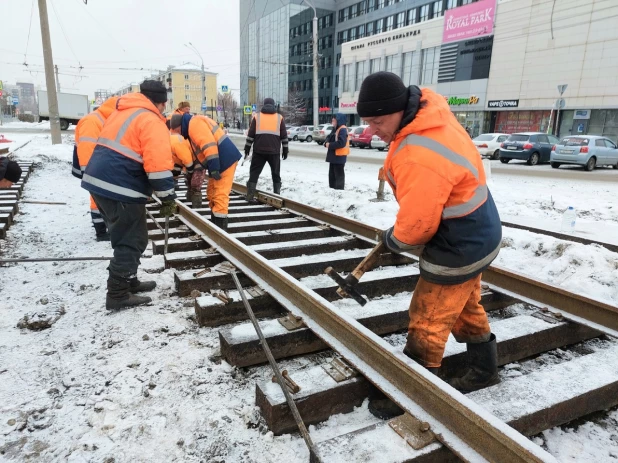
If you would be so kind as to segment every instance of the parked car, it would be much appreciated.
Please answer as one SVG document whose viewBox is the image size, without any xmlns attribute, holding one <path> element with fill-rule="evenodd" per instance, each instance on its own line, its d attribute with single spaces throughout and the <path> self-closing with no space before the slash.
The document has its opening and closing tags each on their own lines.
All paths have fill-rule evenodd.
<svg viewBox="0 0 618 463">
<path fill-rule="evenodd" d="M 558 168 L 563 164 L 581 165 L 588 171 L 592 171 L 597 166 L 606 165 L 610 165 L 614 168 L 618 168 L 618 150 L 616 144 L 604 136 L 570 136 L 564 138 L 552 147 L 550 162 L 552 168 Z"/>
<path fill-rule="evenodd" d="M 375 135 L 373 135 L 371 139 L 370 146 L 371 148 L 376 149 L 379 151 L 383 151 L 388 148 L 388 144 L 382 140 L 379 136 Z"/>
<path fill-rule="evenodd" d="M 321 124 L 317 128 L 313 130 L 313 138 L 320 146 L 324 143 L 326 138 L 333 130 L 334 126 L 330 124 Z"/>
<path fill-rule="evenodd" d="M 298 139 L 297 135 L 299 130 L 300 130 L 300 127 L 293 126 L 287 128 L 288 140 L 290 140 L 297 141 Z"/>
<path fill-rule="evenodd" d="M 487 156 L 494 160 L 499 160 L 500 146 L 502 142 L 506 141 L 509 136 L 508 134 L 496 133 L 489 133 L 487 134 L 482 134 L 473 139 L 473 141 L 480 155 L 483 157 Z"/>
<path fill-rule="evenodd" d="M 527 161 L 528 165 L 534 166 L 541 162 L 549 162 L 551 153 L 552 146 L 558 143 L 559 139 L 554 136 L 539 132 L 525 132 L 510 135 L 501 145 L 499 157 L 501 162 L 506 164 L 512 159 L 523 160 Z"/>
<path fill-rule="evenodd" d="M 371 146 L 372 134 L 369 125 L 363 125 L 359 126 L 352 131 L 350 137 L 350 145 L 354 147 L 364 148 Z"/>
<path fill-rule="evenodd" d="M 297 139 L 302 142 L 306 141 L 310 143 L 313 139 L 313 135 L 312 137 L 314 127 L 312 126 L 301 126 L 299 130 L 296 135 Z"/>
</svg>

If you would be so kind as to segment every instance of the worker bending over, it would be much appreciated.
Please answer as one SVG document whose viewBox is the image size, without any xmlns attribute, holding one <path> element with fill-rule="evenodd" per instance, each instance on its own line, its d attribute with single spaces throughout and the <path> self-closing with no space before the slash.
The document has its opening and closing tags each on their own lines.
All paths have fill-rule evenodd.
<svg viewBox="0 0 618 463">
<path fill-rule="evenodd" d="M 377 72 L 366 77 L 360 89 L 357 112 L 370 126 L 373 133 L 391 145 L 383 167 L 389 183 L 399 204 L 399 210 L 394 226 L 383 233 L 383 241 L 390 251 L 397 253 L 423 248 L 419 265 L 421 275 L 414 291 L 409 311 L 410 320 L 404 353 L 436 374 L 441 364 L 446 342 L 451 331 L 457 341 L 467 343 L 468 369 L 464 376 L 450 381 L 452 386 L 462 391 L 472 391 L 498 383 L 496 339 L 491 332 L 485 311 L 481 303 L 481 274 L 499 254 L 501 240 L 501 224 L 498 212 L 488 189 L 481 159 L 470 138 L 452 113 L 444 97 L 429 89 L 420 89 L 415 86 L 406 87 L 397 75 L 387 72 Z M 376 401 L 372 408 L 377 411 L 385 402 Z"/>
<path fill-rule="evenodd" d="M 174 115 L 170 122 L 170 127 L 173 133 L 180 134 L 189 141 L 195 158 L 208 171 L 209 179 L 207 189 L 207 196 L 211 213 L 211 221 L 223 230 L 227 230 L 228 222 L 228 215 L 229 197 L 237 164 L 242 155 L 233 143 L 215 121 L 206 116 L 186 114 L 182 116 Z"/>
<path fill-rule="evenodd" d="M 175 187 L 177 187 L 177 183 L 183 169 L 186 171 L 186 184 L 187 186 L 186 199 L 190 201 L 193 208 L 198 208 L 202 206 L 202 196 L 201 189 L 205 176 L 205 172 L 199 163 L 197 168 L 194 168 L 194 161 L 190 143 L 178 133 L 172 133 L 170 137 L 172 157 L 174 164 L 173 172 Z"/>
</svg>

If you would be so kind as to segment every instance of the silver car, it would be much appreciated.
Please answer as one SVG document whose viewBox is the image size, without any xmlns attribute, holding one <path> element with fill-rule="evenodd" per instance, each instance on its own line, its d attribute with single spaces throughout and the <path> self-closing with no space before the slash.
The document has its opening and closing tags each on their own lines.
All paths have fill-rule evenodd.
<svg viewBox="0 0 618 463">
<path fill-rule="evenodd" d="M 550 163 L 552 168 L 559 168 L 562 164 L 581 165 L 588 171 L 592 171 L 597 166 L 607 165 L 618 169 L 618 150 L 616 144 L 612 141 L 605 137 L 590 135 L 582 135 L 580 136 L 571 136 L 565 137 L 552 147 L 550 158 Z"/>
<path fill-rule="evenodd" d="M 388 148 L 389 145 L 385 142 L 378 136 L 377 135 L 373 135 L 371 139 L 370 146 L 371 148 L 376 149 L 379 151 L 383 151 Z"/>
<path fill-rule="evenodd" d="M 300 127 L 292 126 L 293 127 L 288 127 L 287 130 L 288 140 L 290 140 L 297 141 L 298 139 L 297 135 L 299 130 L 300 130 Z"/>
<path fill-rule="evenodd" d="M 306 141 L 310 143 L 313 139 L 313 126 L 301 126 L 299 130 L 296 134 L 298 140 L 302 142 Z"/>
<path fill-rule="evenodd" d="M 313 132 L 313 140 L 321 146 L 325 141 L 328 136 L 333 130 L 334 126 L 330 124 L 322 124 L 317 127 Z"/>
</svg>

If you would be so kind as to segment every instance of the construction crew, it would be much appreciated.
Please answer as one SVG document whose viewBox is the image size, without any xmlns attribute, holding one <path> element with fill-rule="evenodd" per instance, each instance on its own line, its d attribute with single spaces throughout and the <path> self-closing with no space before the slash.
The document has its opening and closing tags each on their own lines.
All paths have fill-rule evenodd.
<svg viewBox="0 0 618 463">
<path fill-rule="evenodd" d="M 96 143 L 105 121 L 115 110 L 118 97 L 112 97 L 108 99 L 94 111 L 82 118 L 78 123 L 75 130 L 74 164 L 73 175 L 81 179 L 87 165 L 93 153 Z M 110 241 L 110 236 L 106 225 L 91 194 L 90 197 L 90 213 L 97 241 Z M 74 165 L 77 159 L 77 167 Z"/>
<path fill-rule="evenodd" d="M 247 201 L 253 202 L 258 180 L 261 173 L 266 163 L 270 166 L 273 184 L 273 193 L 280 194 L 281 187 L 280 166 L 280 155 L 283 160 L 287 160 L 288 152 L 288 142 L 286 126 L 282 116 L 276 112 L 275 101 L 271 98 L 265 98 L 264 103 L 259 113 L 252 118 L 245 145 L 245 158 L 247 158 L 253 144 L 253 156 L 251 160 L 250 175 L 247 185 Z"/>
<path fill-rule="evenodd" d="M 415 288 L 409 311 L 410 320 L 404 353 L 435 374 L 440 367 L 447 338 L 452 331 L 457 342 L 467 342 L 468 367 L 464 376 L 449 380 L 452 386 L 464 392 L 475 390 L 498 383 L 496 339 L 492 333 L 481 300 L 481 273 L 497 257 L 501 243 L 501 224 L 498 212 L 487 186 L 481 159 L 470 138 L 454 116 L 444 98 L 431 90 L 414 86 L 406 87 L 397 75 L 387 72 L 378 72 L 368 76 L 362 83 L 357 104 L 357 112 L 380 138 L 391 145 L 383 168 L 400 206 L 394 226 L 383 233 L 383 241 L 389 250 L 396 253 L 422 249 L 420 261 L 420 278 Z M 379 415 L 393 403 L 379 398 L 370 404 L 370 410 Z"/>
<path fill-rule="evenodd" d="M 329 162 L 329 187 L 338 190 L 343 190 L 345 185 L 345 173 L 344 169 L 347 158 L 350 152 L 349 139 L 349 134 L 345 125 L 346 121 L 346 115 L 339 113 L 332 119 L 333 130 L 326 139 L 325 146 L 327 150 L 326 162 Z"/>
<path fill-rule="evenodd" d="M 176 188 L 178 179 L 184 167 L 186 174 L 186 184 L 187 186 L 186 199 L 190 201 L 193 208 L 198 208 L 202 206 L 202 194 L 201 190 L 205 176 L 205 171 L 199 164 L 195 167 L 191 146 L 188 140 L 184 139 L 179 133 L 172 133 L 170 137 L 172 156 L 174 163 L 174 167 L 173 171 L 175 186 Z"/>
<path fill-rule="evenodd" d="M 190 142 L 194 157 L 204 169 L 208 171 L 209 178 L 207 189 L 207 196 L 211 213 L 211 221 L 223 230 L 227 230 L 228 224 L 228 215 L 229 197 L 237 164 L 242 155 L 233 143 L 215 121 L 206 116 L 185 114 L 183 116 L 175 115 L 171 118 L 170 127 L 173 133 L 179 133 Z"/>
<path fill-rule="evenodd" d="M 176 207 L 172 173 L 173 163 L 171 155 L 170 138 L 162 113 L 168 96 L 165 87 L 160 81 L 146 80 L 140 86 L 140 93 L 131 93 L 120 97 L 116 105 L 117 110 L 105 121 L 92 156 L 83 174 L 82 187 L 90 192 L 109 228 L 114 255 L 110 262 L 107 289 L 106 307 L 111 310 L 140 305 L 151 302 L 149 297 L 137 296 L 133 293 L 153 290 L 157 284 L 153 281 L 139 282 L 137 272 L 141 255 L 146 248 L 148 240 L 145 205 L 153 193 L 162 201 L 161 213 L 165 218 L 174 214 Z"/>
<path fill-rule="evenodd" d="M 22 170 L 18 163 L 15 161 L 10 160 L 6 157 L 0 157 L 0 188 L 9 188 L 21 178 Z"/>
</svg>

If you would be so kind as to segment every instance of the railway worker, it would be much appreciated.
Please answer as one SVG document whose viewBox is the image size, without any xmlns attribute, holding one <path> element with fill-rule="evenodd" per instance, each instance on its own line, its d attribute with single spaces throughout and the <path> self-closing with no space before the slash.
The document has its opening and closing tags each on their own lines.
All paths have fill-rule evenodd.
<svg viewBox="0 0 618 463">
<path fill-rule="evenodd" d="M 187 101 L 183 101 L 178 104 L 177 108 L 173 111 L 167 116 L 167 120 L 170 120 L 173 115 L 176 114 L 182 115 L 190 113 L 190 103 Z"/>
<path fill-rule="evenodd" d="M 108 269 L 106 309 L 113 310 L 150 303 L 150 297 L 137 296 L 133 293 L 152 290 L 157 286 L 154 281 L 139 282 L 137 272 L 141 255 L 146 248 L 148 240 L 145 205 L 153 193 L 162 201 L 161 213 L 165 218 L 174 214 L 176 206 L 172 173 L 173 163 L 171 155 L 170 138 L 162 113 L 167 99 L 167 93 L 163 83 L 147 79 L 140 86 L 140 92 L 123 95 L 116 104 L 117 111 L 111 114 L 105 122 L 93 153 L 83 175 L 82 186 L 91 193 L 98 208 L 108 225 L 114 254 Z"/>
<path fill-rule="evenodd" d="M 467 342 L 468 369 L 464 376 L 449 381 L 452 386 L 462 391 L 472 391 L 498 383 L 496 341 L 481 303 L 481 274 L 499 254 L 501 240 L 501 224 L 498 212 L 487 186 L 481 159 L 466 132 L 453 115 L 444 98 L 429 89 L 412 86 L 406 88 L 401 79 L 393 73 L 379 72 L 370 75 L 362 82 L 356 112 L 370 125 L 372 132 L 391 145 L 383 167 L 400 207 L 394 226 L 384 232 L 383 241 L 390 251 L 397 253 L 423 248 L 420 260 L 420 278 L 414 292 L 409 311 L 410 318 L 407 341 L 404 353 L 434 373 L 438 372 L 448 336 L 452 332 L 457 342 Z"/>
<path fill-rule="evenodd" d="M 184 139 L 179 133 L 172 133 L 170 137 L 172 156 L 174 163 L 173 175 L 174 175 L 175 186 L 177 186 L 177 180 L 184 168 L 186 172 L 186 180 L 187 188 L 186 199 L 190 200 L 193 208 L 197 208 L 202 207 L 202 195 L 201 191 L 205 177 L 205 172 L 201 165 L 194 167 L 194 161 L 191 146 L 188 140 Z"/>
<path fill-rule="evenodd" d="M 105 121 L 115 110 L 118 97 L 112 97 L 108 99 L 94 111 L 82 118 L 78 123 L 75 130 L 74 163 L 77 159 L 77 168 L 74 166 L 73 175 L 81 179 L 84 172 L 89 161 L 92 156 L 96 143 Z M 110 241 L 110 237 L 107 226 L 91 194 L 90 196 L 90 213 L 93 226 L 95 230 L 95 236 L 97 241 Z"/>
<path fill-rule="evenodd" d="M 206 116 L 185 114 L 183 116 L 174 115 L 170 122 L 170 127 L 173 133 L 179 133 L 190 142 L 193 153 L 200 165 L 207 170 L 209 177 L 207 189 L 207 195 L 211 212 L 211 221 L 223 230 L 227 230 L 228 224 L 228 215 L 229 197 L 237 164 L 242 155 L 233 143 L 214 120 Z"/>
<path fill-rule="evenodd" d="M 22 170 L 18 163 L 15 161 L 10 160 L 6 157 L 0 157 L 0 188 L 9 188 L 21 178 Z"/>
<path fill-rule="evenodd" d="M 244 150 L 246 159 L 248 157 L 252 146 L 254 154 L 251 160 L 250 175 L 247 185 L 247 201 L 253 202 L 258 180 L 261 173 L 266 163 L 270 166 L 273 184 L 273 193 L 281 194 L 280 159 L 286 160 L 288 156 L 288 142 L 286 125 L 282 116 L 276 112 L 275 101 L 271 98 L 265 98 L 261 110 L 252 118 L 247 136 Z"/>
<path fill-rule="evenodd" d="M 324 145 L 328 149 L 326 159 L 329 164 L 329 187 L 333 189 L 343 190 L 345 185 L 345 173 L 344 169 L 347 158 L 350 152 L 349 139 L 349 134 L 345 125 L 346 121 L 346 115 L 339 113 L 332 119 L 333 130 L 329 135 Z"/>
</svg>

